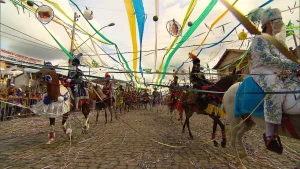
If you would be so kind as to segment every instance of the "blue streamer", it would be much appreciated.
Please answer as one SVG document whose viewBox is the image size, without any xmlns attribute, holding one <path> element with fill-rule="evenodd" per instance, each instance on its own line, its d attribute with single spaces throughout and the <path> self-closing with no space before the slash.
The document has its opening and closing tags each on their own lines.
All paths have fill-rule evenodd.
<svg viewBox="0 0 300 169">
<path fill-rule="evenodd" d="M 139 65 L 139 69 L 142 76 L 143 77 L 143 72 L 142 65 L 141 60 L 142 62 L 142 44 L 144 29 L 144 27 L 146 19 L 146 15 L 144 9 L 142 0 L 132 0 L 132 1 L 134 8 L 137 21 L 138 25 L 139 34 L 140 44 L 140 52 Z M 144 84 L 145 82 L 145 78 L 142 79 L 144 79 Z"/>
<path fill-rule="evenodd" d="M 237 27 L 241 25 L 241 23 L 239 24 L 232 29 L 227 35 L 218 42 L 213 44 L 210 46 L 203 48 L 201 48 L 197 55 L 198 57 L 199 55 L 202 51 L 204 49 L 210 48 L 215 46 L 221 43 L 230 35 L 231 35 L 231 34 Z M 258 7 L 261 8 L 267 5 L 273 1 L 275 0 L 269 0 L 263 4 Z M 177 70 L 177 71 L 181 69 L 184 64 L 188 62 L 183 62 L 182 65 L 180 65 L 178 69 Z"/>
</svg>

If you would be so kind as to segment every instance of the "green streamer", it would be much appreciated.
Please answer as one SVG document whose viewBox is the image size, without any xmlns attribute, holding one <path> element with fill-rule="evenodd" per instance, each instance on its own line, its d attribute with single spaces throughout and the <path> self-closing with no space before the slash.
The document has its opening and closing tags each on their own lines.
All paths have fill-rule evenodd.
<svg viewBox="0 0 300 169">
<path fill-rule="evenodd" d="M 87 19 L 86 20 L 93 30 L 103 39 L 112 45 L 114 45 L 116 49 L 117 53 L 118 51 L 118 56 L 120 56 L 123 62 L 124 62 L 127 69 L 127 70 L 132 71 L 129 66 L 125 58 L 124 58 L 117 45 L 113 42 L 108 39 L 97 30 L 95 28 Z M 77 4 L 74 3 L 73 0 L 70 0 L 71 2 L 78 10 L 82 15 L 83 17 L 83 14 L 79 7 L 78 8 Z M 135 76 L 132 74 L 130 77 L 132 81 L 132 76 L 134 77 L 136 82 L 138 83 L 138 82 Z M 120 62 L 123 64 L 121 61 L 119 57 Z M 125 69 L 124 65 L 122 65 L 124 67 Z"/>
<path fill-rule="evenodd" d="M 159 85 L 161 85 L 162 81 L 165 77 L 165 72 L 166 72 L 171 60 L 175 53 L 186 40 L 190 37 L 200 24 L 206 17 L 211 11 L 216 4 L 218 0 L 211 0 L 210 4 L 206 7 L 206 8 L 194 23 L 188 30 L 184 35 L 181 40 L 175 47 L 169 55 L 164 66 L 163 74 L 161 79 L 160 80 Z"/>
<path fill-rule="evenodd" d="M 63 46 L 63 45 L 58 42 L 58 41 L 53 35 L 46 27 L 44 24 L 42 24 L 44 27 L 55 41 L 61 49 L 69 58 L 69 59 L 73 60 L 74 58 Z M 12 3 L 15 4 L 19 5 L 20 6 L 24 9 L 25 7 L 29 12 L 33 12 L 35 15 L 34 11 L 33 11 L 29 8 L 21 3 L 19 3 L 19 2 L 15 0 L 11 0 Z"/>
</svg>

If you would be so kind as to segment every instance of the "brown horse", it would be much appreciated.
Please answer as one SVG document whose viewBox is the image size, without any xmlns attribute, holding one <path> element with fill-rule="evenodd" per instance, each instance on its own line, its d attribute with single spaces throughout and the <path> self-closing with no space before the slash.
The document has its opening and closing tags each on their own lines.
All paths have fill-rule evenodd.
<svg viewBox="0 0 300 169">
<path fill-rule="evenodd" d="M 222 139 L 221 146 L 224 147 L 226 146 L 226 142 L 225 127 L 223 123 L 222 123 L 220 119 L 220 115 L 216 113 L 211 113 L 211 114 L 205 111 L 208 108 L 209 104 L 220 106 L 220 101 L 216 101 L 219 100 L 217 99 L 223 96 L 225 91 L 236 82 L 240 79 L 240 76 L 236 73 L 235 69 L 231 75 L 226 76 L 220 80 L 214 85 L 210 87 L 207 91 L 217 91 L 221 93 L 215 93 L 210 96 L 206 95 L 209 93 L 203 93 L 203 98 L 202 98 L 200 103 L 195 103 L 200 105 L 201 106 L 196 109 L 195 110 L 196 105 L 194 104 L 188 104 L 188 100 L 190 96 L 185 92 L 183 92 L 180 99 L 182 103 L 182 106 L 185 111 L 186 118 L 183 127 L 182 131 L 184 134 L 185 130 L 185 129 L 186 124 L 189 132 L 189 134 L 190 138 L 193 139 L 193 136 L 190 130 L 190 119 L 195 111 L 198 114 L 209 115 L 213 120 L 213 128 L 212 139 L 216 139 L 215 138 L 217 125 L 219 125 L 222 131 Z M 218 147 L 218 143 L 214 140 L 214 145 Z"/>
</svg>

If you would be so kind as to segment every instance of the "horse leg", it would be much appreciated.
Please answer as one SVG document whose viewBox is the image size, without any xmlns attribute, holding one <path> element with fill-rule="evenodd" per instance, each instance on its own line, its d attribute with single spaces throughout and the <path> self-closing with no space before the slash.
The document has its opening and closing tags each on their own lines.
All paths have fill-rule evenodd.
<svg viewBox="0 0 300 169">
<path fill-rule="evenodd" d="M 218 142 L 214 139 L 216 138 L 216 134 L 217 124 L 218 124 L 217 120 L 215 116 L 214 117 L 210 116 L 213 120 L 213 126 L 212 139 L 215 147 L 218 147 Z"/>
<path fill-rule="evenodd" d="M 96 123 L 98 123 L 99 113 L 100 110 L 97 109 L 96 112 L 97 112 L 96 119 Z"/>
<path fill-rule="evenodd" d="M 184 123 L 183 126 L 182 133 L 186 132 L 185 131 L 185 127 L 187 123 L 187 118 L 186 118 Z"/>
<path fill-rule="evenodd" d="M 189 133 L 190 138 L 193 139 L 194 139 L 194 138 L 190 130 L 190 125 L 189 121 L 190 123 L 189 118 L 191 117 L 188 117 L 187 120 L 187 126 Z"/>
<path fill-rule="evenodd" d="M 105 108 L 105 115 L 106 125 L 107 123 L 107 108 Z"/>
<path fill-rule="evenodd" d="M 236 163 L 243 168 L 246 168 L 243 165 L 243 164 L 240 158 L 239 159 L 239 155 L 236 148 L 236 144 L 237 134 L 240 128 L 241 127 L 237 126 L 239 122 L 239 120 L 237 119 L 232 119 L 234 120 L 228 122 L 230 122 L 231 135 L 230 133 L 230 143 L 233 153 L 236 158 Z"/>
<path fill-rule="evenodd" d="M 108 108 L 111 116 L 111 123 L 112 121 L 113 115 L 111 107 Z"/>
<path fill-rule="evenodd" d="M 242 151 L 240 155 L 238 156 L 242 159 L 247 156 L 247 152 L 245 147 L 242 141 L 242 139 L 245 133 L 251 129 L 255 124 L 253 121 L 248 120 L 244 122 L 243 123 L 240 128 L 237 134 L 237 140 L 239 145 L 240 143 L 241 148 L 242 146 L 241 151 Z"/>
<path fill-rule="evenodd" d="M 84 115 L 85 119 L 84 126 L 84 130 L 85 132 L 89 130 L 89 111 L 90 113 L 89 104 L 88 103 L 84 103 L 82 106 L 82 111 Z"/>
<path fill-rule="evenodd" d="M 115 115 L 116 121 L 118 119 L 117 116 L 117 110 L 115 110 Z"/>
<path fill-rule="evenodd" d="M 220 117 L 218 117 L 217 122 L 218 126 L 219 125 L 221 129 L 222 138 L 221 147 L 224 148 L 226 147 L 226 140 L 227 142 L 226 135 L 225 126 L 220 119 Z"/>
<path fill-rule="evenodd" d="M 54 128 L 55 124 L 55 118 L 49 118 L 50 126 L 50 131 L 48 135 L 49 139 L 47 143 L 45 144 L 51 144 L 52 141 L 53 143 L 55 136 Z"/>
</svg>

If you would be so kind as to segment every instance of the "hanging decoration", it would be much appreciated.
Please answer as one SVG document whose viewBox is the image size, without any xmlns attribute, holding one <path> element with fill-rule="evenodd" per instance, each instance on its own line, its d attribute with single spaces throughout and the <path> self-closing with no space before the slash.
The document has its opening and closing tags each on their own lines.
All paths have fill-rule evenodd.
<svg viewBox="0 0 300 169">
<path fill-rule="evenodd" d="M 5 3 L 5 1 L 4 0 L 0 0 L 0 3 Z"/>
<path fill-rule="evenodd" d="M 92 20 L 93 18 L 93 11 L 89 9 L 86 7 L 86 9 L 83 14 L 84 18 L 88 20 Z"/>
<path fill-rule="evenodd" d="M 183 20 L 182 25 L 182 26 L 180 31 L 181 33 L 184 28 L 190 16 L 196 5 L 198 0 L 192 0 L 190 3 L 190 4 Z M 179 37 L 179 36 L 175 38 L 172 43 L 167 50 L 164 55 L 161 63 L 159 67 L 159 72 L 162 72 L 164 60 L 167 55 L 171 50 L 177 41 Z M 157 80 L 156 78 L 156 83 L 158 83 L 158 81 L 161 77 L 161 74 L 159 74 Z"/>
<path fill-rule="evenodd" d="M 175 20 L 175 19 L 168 21 L 166 25 L 166 28 L 169 34 L 172 36 L 176 37 L 181 36 L 181 30 L 180 32 L 181 28 L 181 25 L 176 21 Z"/>
<path fill-rule="evenodd" d="M 172 58 L 176 52 L 180 47 L 194 32 L 198 27 L 202 21 L 203 21 L 213 8 L 216 4 L 218 0 L 211 0 L 211 1 L 205 9 L 197 19 L 194 23 L 182 37 L 181 41 L 178 43 L 169 55 L 164 66 L 163 72 L 166 72 Z M 161 84 L 163 79 L 164 79 L 165 75 L 166 74 L 163 74 L 160 80 L 159 84 Z"/>
<path fill-rule="evenodd" d="M 154 22 L 155 20 L 155 52 L 154 65 L 153 70 L 156 70 L 157 68 L 157 47 L 158 37 L 157 39 L 158 31 L 158 22 L 156 22 L 158 20 L 159 12 L 159 3 L 158 1 L 160 0 L 155 0 L 155 16 L 153 18 Z M 156 76 L 154 73 L 153 76 L 152 80 L 153 82 Z"/>
<path fill-rule="evenodd" d="M 247 33 L 243 31 L 245 30 L 243 28 L 242 33 L 241 31 L 238 35 L 238 39 L 241 40 L 245 40 L 247 37 Z"/>
<path fill-rule="evenodd" d="M 35 14 L 37 19 L 43 24 L 48 24 L 52 20 L 54 16 L 54 12 L 52 8 L 46 5 L 41 5 L 43 6 L 39 6 L 36 11 Z"/>
<path fill-rule="evenodd" d="M 298 64 L 300 64 L 300 60 L 296 58 L 292 52 L 287 49 L 287 47 L 282 45 L 277 39 L 272 36 L 268 34 L 263 33 L 258 30 L 256 26 L 239 11 L 225 0 L 220 0 L 232 13 L 245 27 L 247 29 L 249 33 L 256 35 L 261 35 L 269 41 L 284 55 L 289 59 L 292 61 L 293 61 Z"/>
<path fill-rule="evenodd" d="M 134 74 L 137 78 L 136 70 L 137 71 L 138 52 L 137 43 L 136 38 L 137 40 L 136 33 L 136 17 L 137 16 L 133 15 L 134 11 L 134 6 L 133 8 L 132 0 L 124 0 L 124 5 L 125 3 L 128 18 L 130 30 L 131 36 L 132 45 L 133 53 L 133 66 Z"/>
<path fill-rule="evenodd" d="M 27 0 L 27 4 L 31 7 L 32 7 L 36 4 L 34 2 L 29 0 L 28 2 Z"/>
<path fill-rule="evenodd" d="M 193 24 L 193 22 L 189 21 L 188 24 L 188 25 L 190 28 Z"/>
<path fill-rule="evenodd" d="M 134 7 L 136 18 L 138 25 L 139 34 L 140 44 L 140 52 L 139 65 L 139 69 L 142 77 L 143 77 L 142 60 L 142 46 L 143 41 L 144 27 L 146 19 L 146 15 L 144 10 L 143 1 L 141 0 L 133 0 L 132 2 Z M 144 83 L 145 83 L 145 79 L 143 78 L 144 79 Z"/>
<path fill-rule="evenodd" d="M 286 37 L 293 35 L 293 31 L 289 30 L 287 30 L 286 33 Z M 291 23 L 291 19 L 286 26 L 287 29 L 293 26 L 292 21 Z"/>
</svg>

